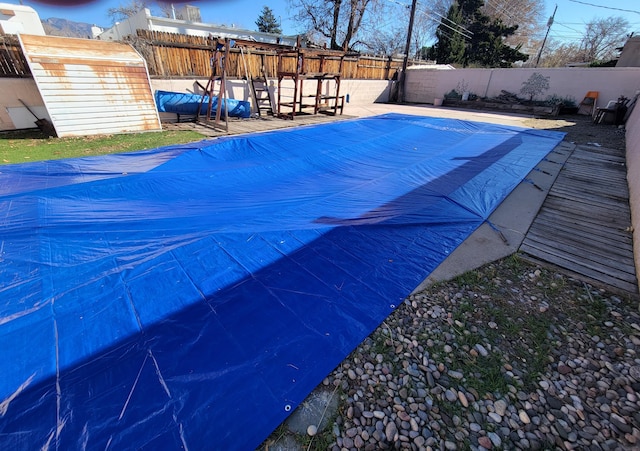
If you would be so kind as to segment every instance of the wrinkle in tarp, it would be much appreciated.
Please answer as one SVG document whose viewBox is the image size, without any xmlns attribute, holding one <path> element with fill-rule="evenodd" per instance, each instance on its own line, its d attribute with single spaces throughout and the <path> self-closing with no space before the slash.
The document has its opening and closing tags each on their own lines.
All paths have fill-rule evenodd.
<svg viewBox="0 0 640 451">
<path fill-rule="evenodd" d="M 0 383 L 0 447 L 4 449 L 122 449 L 254 449 L 302 402 L 311 390 L 396 308 L 413 289 L 491 214 L 508 194 L 563 137 L 561 133 L 455 120 L 391 114 L 369 118 L 164 148 L 129 154 L 3 166 L 0 174 L 0 331 L 3 353 Z"/>
</svg>

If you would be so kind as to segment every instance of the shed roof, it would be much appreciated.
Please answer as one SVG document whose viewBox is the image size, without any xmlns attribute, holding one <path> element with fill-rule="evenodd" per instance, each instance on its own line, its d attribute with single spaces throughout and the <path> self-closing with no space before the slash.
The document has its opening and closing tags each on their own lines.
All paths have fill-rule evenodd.
<svg viewBox="0 0 640 451">
<path fill-rule="evenodd" d="M 161 128 L 145 61 L 129 44 L 93 40 L 48 36 L 20 35 L 21 46 L 58 136 L 78 136 L 160 130 Z"/>
</svg>

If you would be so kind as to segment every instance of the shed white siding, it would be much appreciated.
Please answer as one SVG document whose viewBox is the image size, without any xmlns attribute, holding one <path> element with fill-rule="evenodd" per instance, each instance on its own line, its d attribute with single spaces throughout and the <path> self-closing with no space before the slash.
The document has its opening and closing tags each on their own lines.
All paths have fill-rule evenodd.
<svg viewBox="0 0 640 451">
<path fill-rule="evenodd" d="M 21 45 L 37 86 L 58 136 L 80 136 L 161 130 L 160 123 L 145 61 L 129 44 L 50 36 L 20 35 Z"/>
</svg>

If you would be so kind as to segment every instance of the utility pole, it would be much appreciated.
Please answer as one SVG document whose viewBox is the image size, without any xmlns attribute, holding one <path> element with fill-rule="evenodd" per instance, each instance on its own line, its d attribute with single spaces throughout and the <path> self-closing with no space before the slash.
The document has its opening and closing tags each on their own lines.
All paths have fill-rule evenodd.
<svg viewBox="0 0 640 451">
<path fill-rule="evenodd" d="M 549 19 L 547 24 L 548 28 L 539 52 L 537 58 L 535 66 L 537 68 L 539 62 L 549 33 L 551 27 L 554 21 L 554 19 L 557 9 L 557 5 L 556 3 L 555 8 L 553 14 Z"/>
<path fill-rule="evenodd" d="M 402 71 L 400 75 L 399 84 L 399 94 L 398 99 L 402 104 L 405 100 L 405 84 L 406 72 L 407 68 L 412 36 L 414 22 L 417 3 L 417 0 L 413 0 L 412 3 L 410 15 L 410 19 L 408 28 L 406 45 L 405 50 L 405 54 L 403 62 Z"/>
</svg>

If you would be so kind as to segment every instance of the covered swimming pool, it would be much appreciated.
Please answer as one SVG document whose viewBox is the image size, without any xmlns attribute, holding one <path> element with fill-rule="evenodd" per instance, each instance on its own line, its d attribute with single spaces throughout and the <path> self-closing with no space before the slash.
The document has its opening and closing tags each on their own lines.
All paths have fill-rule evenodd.
<svg viewBox="0 0 640 451">
<path fill-rule="evenodd" d="M 0 363 L 0 447 L 10 449 L 57 448 L 252 449 L 259 445 L 364 338 L 371 333 L 436 266 L 473 232 L 565 135 L 560 133 L 457 120 L 388 114 L 367 118 L 118 155 L 5 166 L 0 167 L 0 337 L 4 357 Z"/>
</svg>

